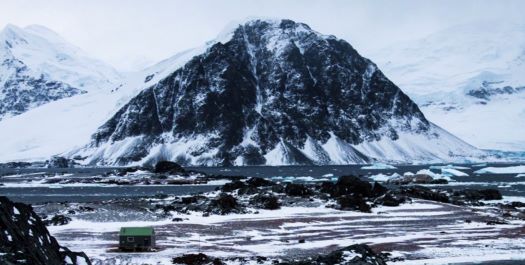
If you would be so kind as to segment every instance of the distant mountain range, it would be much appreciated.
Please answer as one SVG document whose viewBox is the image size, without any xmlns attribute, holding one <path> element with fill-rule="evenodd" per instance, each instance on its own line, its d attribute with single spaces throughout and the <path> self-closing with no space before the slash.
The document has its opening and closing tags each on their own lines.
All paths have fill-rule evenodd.
<svg viewBox="0 0 525 265">
<path fill-rule="evenodd" d="M 514 23 L 502 21 L 481 21 L 452 27 L 418 40 L 400 43 L 371 53 L 371 57 L 389 77 L 419 105 L 426 117 L 440 126 L 480 148 L 521 151 L 525 151 L 525 96 L 525 23 Z"/>
<path fill-rule="evenodd" d="M 56 87 L 61 96 L 44 100 L 37 96 L 32 97 L 36 103 L 0 122 L 0 138 L 9 140 L 0 143 L 0 161 L 46 159 L 54 153 L 76 158 L 80 163 L 96 165 L 126 165 L 154 163 L 159 160 L 171 160 L 190 165 L 282 165 L 305 164 L 352 164 L 376 161 L 401 162 L 460 162 L 486 160 L 487 153 L 468 144 L 429 121 L 414 102 L 379 69 L 385 67 L 395 73 L 395 69 L 385 58 L 379 66 L 363 57 L 347 41 L 318 33 L 305 24 L 287 20 L 252 20 L 240 24 L 200 47 L 176 55 L 138 73 L 120 74 L 108 67 L 95 67 L 98 71 L 90 72 L 92 59 L 73 60 L 78 66 L 69 68 L 57 61 L 65 72 L 83 70 L 61 79 L 38 68 L 34 71 L 46 77 L 44 84 L 52 80 L 65 85 Z M 502 94 L 520 94 L 519 86 L 498 89 L 490 80 L 483 80 L 488 82 L 486 91 L 466 96 L 487 101 Z M 54 48 L 34 49 L 35 53 L 53 54 Z M 29 57 L 44 58 L 41 62 L 55 61 L 35 55 Z M 46 29 L 44 36 L 57 36 Z M 90 78 L 70 78 L 81 74 Z M 435 105 L 427 101 L 423 109 Z M 41 46 L 29 41 L 26 45 Z M 414 93 L 415 86 L 406 89 Z M 90 80 L 82 83 L 73 80 Z M 14 85 L 11 90 L 22 87 Z"/>
</svg>

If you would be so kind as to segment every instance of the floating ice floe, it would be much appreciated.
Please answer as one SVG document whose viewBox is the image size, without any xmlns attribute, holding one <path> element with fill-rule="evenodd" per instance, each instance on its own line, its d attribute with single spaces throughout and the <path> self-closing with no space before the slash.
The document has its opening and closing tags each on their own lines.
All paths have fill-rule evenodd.
<svg viewBox="0 0 525 265">
<path fill-rule="evenodd" d="M 473 167 L 487 167 L 488 164 L 486 163 L 480 163 L 482 164 L 477 164 L 471 166 Z"/>
<path fill-rule="evenodd" d="M 380 174 L 376 174 L 368 177 L 375 181 L 380 182 L 386 182 L 391 179 L 403 177 L 400 174 L 396 173 L 394 173 L 390 175 L 379 173 Z"/>
<path fill-rule="evenodd" d="M 449 175 L 444 175 L 437 173 L 435 173 L 428 169 L 423 169 L 416 172 L 417 176 L 418 175 L 422 174 L 427 175 L 433 178 L 434 179 L 445 179 L 448 181 L 452 181 L 452 180 Z"/>
<path fill-rule="evenodd" d="M 433 169 L 451 169 L 462 170 L 466 170 L 471 169 L 468 167 L 452 165 L 451 164 L 449 165 L 433 165 L 428 168 Z"/>
<path fill-rule="evenodd" d="M 364 166 L 360 168 L 363 169 L 370 169 L 374 170 L 387 169 L 398 169 L 394 166 L 382 163 L 375 163 L 373 164 L 368 166 Z"/>
<path fill-rule="evenodd" d="M 525 173 L 525 168 L 524 164 L 519 166 L 501 167 L 486 167 L 478 170 L 473 173 L 480 174 L 514 174 Z"/>
<path fill-rule="evenodd" d="M 450 168 L 442 168 L 441 170 L 441 174 L 444 176 L 449 176 L 449 177 L 453 176 L 460 177 L 464 177 L 469 176 L 468 174 L 463 172 L 456 169 Z"/>
</svg>

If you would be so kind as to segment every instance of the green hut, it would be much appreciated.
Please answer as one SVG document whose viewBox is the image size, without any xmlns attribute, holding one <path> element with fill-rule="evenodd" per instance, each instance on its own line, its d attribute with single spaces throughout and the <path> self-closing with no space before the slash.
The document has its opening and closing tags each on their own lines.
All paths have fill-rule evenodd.
<svg viewBox="0 0 525 265">
<path fill-rule="evenodd" d="M 151 227 L 121 227 L 119 235 L 119 249 L 126 251 L 149 251 L 155 248 L 155 230 Z"/>
</svg>

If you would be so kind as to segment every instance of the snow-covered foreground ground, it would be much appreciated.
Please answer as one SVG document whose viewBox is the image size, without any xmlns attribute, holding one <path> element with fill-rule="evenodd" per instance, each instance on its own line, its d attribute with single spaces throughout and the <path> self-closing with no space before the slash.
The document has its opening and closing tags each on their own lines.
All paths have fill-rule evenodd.
<svg viewBox="0 0 525 265">
<path fill-rule="evenodd" d="M 48 227 L 61 244 L 74 250 L 83 250 L 97 264 L 170 264 L 171 258 L 180 254 L 201 252 L 214 256 L 252 256 L 297 257 L 326 253 L 337 248 L 358 243 L 370 244 L 375 250 L 391 252 L 395 256 L 405 259 L 391 264 L 442 264 L 446 263 L 509 259 L 525 260 L 525 221 L 514 221 L 505 225 L 487 225 L 486 221 L 491 218 L 491 208 L 468 208 L 419 200 L 409 204 L 404 204 L 398 207 L 382 207 L 374 208 L 372 213 L 342 211 L 321 207 L 284 207 L 279 210 L 260 210 L 258 214 L 231 215 L 203 217 L 199 214 L 173 216 L 183 218 L 182 222 L 172 222 L 170 218 L 158 221 L 107 222 L 99 223 L 75 218 L 69 225 Z M 121 253 L 117 251 L 117 232 L 121 226 L 154 226 L 157 234 L 158 253 Z M 304 239 L 306 243 L 298 243 L 299 239 Z"/>
</svg>

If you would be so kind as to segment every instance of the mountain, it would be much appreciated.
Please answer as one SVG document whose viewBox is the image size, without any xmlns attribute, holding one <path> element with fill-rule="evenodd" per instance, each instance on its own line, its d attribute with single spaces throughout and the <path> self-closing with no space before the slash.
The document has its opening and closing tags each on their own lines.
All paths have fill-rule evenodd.
<svg viewBox="0 0 525 265">
<path fill-rule="evenodd" d="M 525 149 L 525 76 L 525 24 L 505 21 L 478 21 L 445 29 L 418 40 L 400 43 L 370 53 L 370 57 L 374 59 L 384 72 L 418 104 L 426 117 L 447 130 L 481 148 L 518 151 Z"/>
<path fill-rule="evenodd" d="M 287 20 L 251 20 L 221 35 L 220 40 L 212 42 L 179 68 L 160 78 L 133 98 L 97 130 L 87 146 L 71 152 L 69 156 L 84 157 L 84 163 L 103 165 L 123 165 L 151 163 L 160 160 L 175 160 L 183 164 L 202 165 L 247 165 L 334 164 L 366 163 L 373 160 L 394 161 L 440 161 L 463 160 L 467 156 L 484 154 L 475 148 L 448 133 L 428 121 L 415 103 L 382 73 L 373 62 L 363 57 L 346 41 L 313 31 L 308 25 Z"/>
<path fill-rule="evenodd" d="M 30 108 L 21 114 L 2 119 L 0 117 L 0 139 L 10 139 L 6 141 L 0 141 L 0 161 L 41 161 L 49 159 L 52 155 L 61 154 L 79 148 L 89 142 L 91 136 L 101 125 L 115 114 L 118 110 L 143 89 L 156 83 L 182 66 L 192 57 L 204 51 L 213 43 L 209 43 L 201 47 L 179 53 L 153 66 L 137 72 L 112 74 L 114 70 L 107 70 L 104 64 L 84 56 L 70 57 L 75 60 L 68 65 L 77 65 L 70 68 L 58 62 L 57 67 L 63 67 L 62 74 L 57 74 L 61 71 L 52 71 L 57 78 L 62 77 L 64 81 L 82 88 L 82 92 L 74 96 L 47 102 L 37 107 Z M 67 51 L 68 49 L 53 46 L 60 42 L 63 46 L 72 47 L 59 41 L 59 37 L 48 32 L 50 36 L 54 36 L 55 41 L 48 45 L 36 45 L 40 47 L 49 47 L 45 49 L 32 49 L 31 53 L 27 52 L 27 58 L 45 58 L 40 61 L 43 65 L 40 69 L 46 70 L 45 64 L 54 63 L 53 51 L 58 50 Z M 75 50 L 77 55 L 82 54 L 77 48 L 70 48 Z M 39 65 L 33 60 L 27 60 L 35 65 Z M 42 28 L 35 25 L 29 28 Z"/>
<path fill-rule="evenodd" d="M 0 119 L 17 115 L 44 104 L 61 99 L 87 93 L 96 90 L 109 89 L 119 84 L 121 77 L 113 68 L 101 62 L 91 58 L 78 48 L 68 43 L 54 32 L 44 27 L 35 25 L 22 28 L 12 25 L 7 25 L 0 33 Z"/>
</svg>

